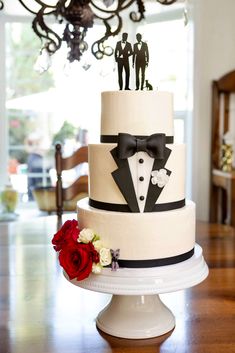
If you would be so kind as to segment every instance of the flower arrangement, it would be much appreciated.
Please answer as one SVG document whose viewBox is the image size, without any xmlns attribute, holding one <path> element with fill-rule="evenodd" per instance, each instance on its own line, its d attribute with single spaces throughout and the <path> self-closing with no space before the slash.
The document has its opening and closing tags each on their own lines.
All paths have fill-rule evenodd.
<svg viewBox="0 0 235 353">
<path fill-rule="evenodd" d="M 76 220 L 67 220 L 55 235 L 52 240 L 55 251 L 59 252 L 59 262 L 71 280 L 75 278 L 80 281 L 88 277 L 92 271 L 96 274 L 100 273 L 103 267 L 111 264 L 112 260 L 111 251 L 103 246 L 99 236 L 91 229 L 85 228 L 81 230 Z"/>
</svg>

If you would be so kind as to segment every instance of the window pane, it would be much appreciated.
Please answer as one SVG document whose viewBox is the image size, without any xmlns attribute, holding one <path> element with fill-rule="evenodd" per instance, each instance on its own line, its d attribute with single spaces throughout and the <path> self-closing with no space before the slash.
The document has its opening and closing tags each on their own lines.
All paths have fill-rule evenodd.
<svg viewBox="0 0 235 353">
<path fill-rule="evenodd" d="M 185 141 L 184 138 L 184 125 L 185 123 L 183 119 L 174 119 L 174 142 L 177 143 L 183 143 Z"/>
<path fill-rule="evenodd" d="M 41 74 L 34 70 L 39 54 L 40 42 L 32 31 L 31 23 L 9 23 L 6 25 L 7 41 L 7 100 L 6 105 L 9 130 L 9 172 L 15 188 L 20 192 L 22 200 L 33 199 L 32 191 L 34 187 L 55 185 L 54 148 L 56 142 L 62 142 L 64 149 L 64 155 L 67 156 L 80 146 L 88 143 L 88 138 L 93 141 L 99 141 L 100 119 L 100 91 L 110 89 L 115 89 L 116 82 L 113 78 L 114 72 L 114 66 L 113 57 L 98 62 L 89 52 L 80 63 L 76 62 L 71 65 L 66 61 L 67 49 L 64 44 L 62 49 L 53 56 L 52 65 L 48 71 Z M 102 35 L 103 28 L 98 25 L 96 30 L 91 31 L 87 38 L 90 48 L 92 43 Z M 71 182 L 75 174 L 65 175 L 64 180 L 67 185 Z M 84 170 L 78 172 L 84 174 Z"/>
<path fill-rule="evenodd" d="M 146 70 L 146 79 L 148 79 L 153 86 L 153 88 L 162 91 L 171 91 L 174 95 L 174 109 L 177 115 L 178 112 L 183 112 L 183 119 L 175 120 L 175 140 L 179 142 L 184 141 L 184 119 L 187 108 L 188 65 L 187 61 L 188 59 L 188 34 L 182 19 L 178 20 L 164 21 L 161 22 L 148 24 L 139 27 L 138 30 L 143 36 L 143 40 L 148 43 L 150 55 L 149 64 Z"/>
<path fill-rule="evenodd" d="M 175 20 L 173 21 L 162 22 L 149 24 L 142 26 L 138 29 L 143 36 L 143 39 L 148 43 L 150 54 L 149 66 L 147 69 L 147 76 L 155 89 L 170 91 L 174 93 L 175 106 L 175 110 L 184 110 L 185 108 L 187 76 L 188 71 L 187 62 L 187 32 L 183 24 L 183 20 Z"/>
</svg>

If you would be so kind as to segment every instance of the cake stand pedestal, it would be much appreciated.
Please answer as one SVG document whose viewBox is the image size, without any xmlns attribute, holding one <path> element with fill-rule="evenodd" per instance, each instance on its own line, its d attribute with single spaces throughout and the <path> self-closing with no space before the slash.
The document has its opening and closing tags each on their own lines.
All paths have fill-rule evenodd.
<svg viewBox="0 0 235 353">
<path fill-rule="evenodd" d="M 65 276 L 71 283 L 77 286 L 94 291 L 113 294 L 111 301 L 99 314 L 96 320 L 97 327 L 104 332 L 117 337 L 132 339 L 142 339 L 156 337 L 171 331 L 175 325 L 175 318 L 171 311 L 164 305 L 159 296 L 159 294 L 172 292 L 191 287 L 203 281 L 208 276 L 208 268 L 204 260 L 201 247 L 196 244 L 194 255 L 189 259 L 178 264 L 153 268 L 137 269 L 130 269 L 124 268 L 114 272 L 107 268 L 103 269 L 100 275 L 91 274 L 88 278 L 82 281 L 70 280 Z"/>
</svg>

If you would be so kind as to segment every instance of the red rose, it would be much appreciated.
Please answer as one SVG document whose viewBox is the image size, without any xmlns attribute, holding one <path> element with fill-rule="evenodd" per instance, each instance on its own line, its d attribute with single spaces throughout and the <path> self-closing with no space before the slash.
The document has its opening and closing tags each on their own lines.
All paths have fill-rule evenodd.
<svg viewBox="0 0 235 353">
<path fill-rule="evenodd" d="M 95 250 L 94 246 L 90 241 L 87 245 L 86 243 L 87 247 L 89 247 L 89 251 L 91 255 L 92 259 L 92 262 L 99 263 L 100 259 L 99 257 L 99 253 Z"/>
<path fill-rule="evenodd" d="M 60 265 L 64 268 L 70 279 L 77 278 L 78 281 L 82 280 L 88 277 L 92 270 L 92 266 L 94 255 L 96 251 L 91 243 L 86 244 L 71 242 L 65 247 L 60 251 L 59 256 Z"/>
<path fill-rule="evenodd" d="M 75 220 L 69 220 L 64 223 L 64 224 L 60 229 L 54 236 L 52 240 L 52 244 L 54 245 L 54 249 L 57 251 L 59 251 L 70 242 L 77 242 L 78 236 L 79 238 L 80 231 L 78 227 L 78 222 Z"/>
</svg>

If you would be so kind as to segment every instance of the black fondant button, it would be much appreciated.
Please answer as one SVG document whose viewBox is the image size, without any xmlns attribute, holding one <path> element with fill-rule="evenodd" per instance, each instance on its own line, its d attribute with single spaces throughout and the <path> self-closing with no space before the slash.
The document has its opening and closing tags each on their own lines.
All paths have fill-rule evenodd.
<svg viewBox="0 0 235 353">
<path fill-rule="evenodd" d="M 139 160 L 139 164 L 140 162 L 141 164 L 145 162 L 144 161 L 141 157 Z"/>
<path fill-rule="evenodd" d="M 140 181 L 144 181 L 144 177 L 142 176 L 140 176 L 139 179 Z"/>
<path fill-rule="evenodd" d="M 145 199 L 144 196 L 140 196 L 140 198 L 138 198 L 142 201 Z"/>
</svg>

